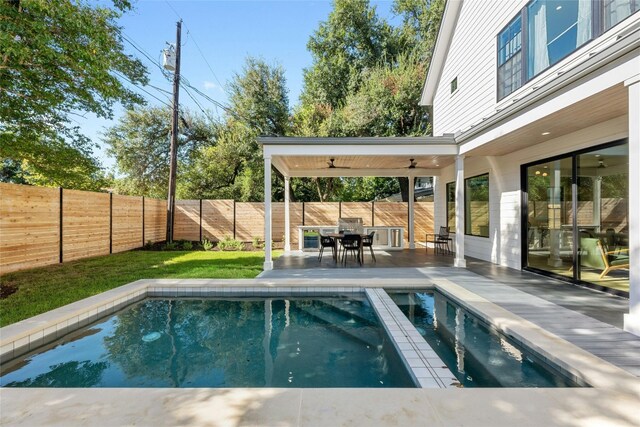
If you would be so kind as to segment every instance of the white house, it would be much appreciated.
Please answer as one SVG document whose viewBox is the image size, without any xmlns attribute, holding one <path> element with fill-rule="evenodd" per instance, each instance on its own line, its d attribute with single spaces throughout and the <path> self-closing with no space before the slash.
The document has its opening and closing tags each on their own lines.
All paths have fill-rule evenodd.
<svg viewBox="0 0 640 427">
<path fill-rule="evenodd" d="M 626 295 L 630 297 L 630 311 L 625 317 L 625 329 L 640 335 L 640 30 L 640 0 L 532 0 L 496 1 L 466 0 L 447 3 L 420 104 L 433 106 L 433 135 L 453 134 L 459 149 L 456 163 L 441 169 L 435 189 L 436 225 L 447 225 L 456 230 L 459 256 L 470 256 L 517 269 L 525 269 Z"/>
</svg>

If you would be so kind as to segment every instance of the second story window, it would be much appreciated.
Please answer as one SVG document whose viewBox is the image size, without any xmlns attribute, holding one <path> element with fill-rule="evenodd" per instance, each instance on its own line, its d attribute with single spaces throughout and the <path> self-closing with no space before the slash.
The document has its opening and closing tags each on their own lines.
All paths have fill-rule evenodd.
<svg viewBox="0 0 640 427">
<path fill-rule="evenodd" d="M 559 62 L 582 46 L 589 42 L 640 10 L 640 0 L 531 0 L 497 36 L 497 99 L 501 100 L 550 67 Z"/>
<path fill-rule="evenodd" d="M 521 18 L 517 17 L 498 37 L 498 98 L 500 99 L 508 95 L 518 88 L 522 85 L 522 31 Z"/>
<path fill-rule="evenodd" d="M 562 59 L 592 38 L 593 20 L 594 15 L 592 9 L 593 4 L 591 0 L 566 1 L 562 0 L 535 0 L 527 7 L 528 33 L 528 78 L 531 78 Z"/>
</svg>

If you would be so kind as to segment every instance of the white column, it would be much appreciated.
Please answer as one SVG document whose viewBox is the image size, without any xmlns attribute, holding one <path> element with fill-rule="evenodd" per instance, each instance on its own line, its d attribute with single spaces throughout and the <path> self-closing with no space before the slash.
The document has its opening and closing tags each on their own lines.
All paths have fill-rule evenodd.
<svg viewBox="0 0 640 427">
<path fill-rule="evenodd" d="M 408 221 L 409 243 L 409 249 L 415 249 L 414 224 L 414 199 L 415 197 L 414 178 L 411 174 L 408 178 L 409 182 L 408 195 L 409 200 L 408 203 Z"/>
<path fill-rule="evenodd" d="M 290 238 L 290 177 L 285 175 L 284 180 L 284 197 L 285 219 L 285 224 L 284 249 L 285 253 L 289 253 L 291 251 Z"/>
<path fill-rule="evenodd" d="M 640 337 L 640 213 L 640 169 L 637 165 L 640 165 L 640 75 L 637 75 L 624 83 L 628 86 L 629 108 L 629 136 L 628 140 L 629 150 L 629 193 L 628 198 L 629 226 L 628 230 L 629 242 L 630 269 L 629 274 L 629 313 L 624 315 L 624 329 Z"/>
<path fill-rule="evenodd" d="M 464 200 L 464 155 L 457 155 L 455 162 L 456 178 L 455 201 L 456 228 L 455 245 L 455 254 L 454 267 L 466 267 L 466 261 L 464 257 L 465 223 Z"/>
<path fill-rule="evenodd" d="M 264 218 L 265 234 L 264 238 L 265 242 L 265 259 L 263 269 L 266 271 L 273 269 L 272 253 L 271 249 L 272 247 L 272 232 L 271 187 L 271 157 L 264 157 Z"/>
</svg>

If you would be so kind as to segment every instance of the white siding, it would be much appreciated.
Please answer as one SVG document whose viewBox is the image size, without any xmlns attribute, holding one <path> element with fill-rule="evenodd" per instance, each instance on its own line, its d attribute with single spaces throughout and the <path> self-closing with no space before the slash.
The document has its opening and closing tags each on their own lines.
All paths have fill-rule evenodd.
<svg viewBox="0 0 640 427">
<path fill-rule="evenodd" d="M 510 154 L 504 156 L 486 157 L 472 157 L 465 159 L 465 178 L 488 172 L 490 176 L 490 238 L 465 236 L 465 255 L 517 269 L 521 269 L 521 230 L 520 215 L 521 209 L 520 166 L 537 160 L 628 137 L 628 118 L 623 116 Z M 446 183 L 454 181 L 454 166 L 444 168 L 437 182 L 435 210 L 435 228 L 446 225 Z"/>
<path fill-rule="evenodd" d="M 526 4 L 526 0 L 489 2 L 480 0 L 468 0 L 463 3 L 434 99 L 434 135 L 441 135 L 445 133 L 454 133 L 478 121 L 483 117 L 495 112 L 496 94 L 496 35 L 516 14 Z M 451 95 L 450 91 L 450 82 L 457 77 L 458 81 L 458 90 Z"/>
<path fill-rule="evenodd" d="M 527 0 L 489 2 L 482 0 L 466 0 L 462 5 L 455 30 L 437 87 L 433 102 L 433 135 L 440 135 L 468 130 L 471 126 L 496 113 L 496 107 L 502 108 L 513 100 L 531 92 L 532 88 L 548 83 L 556 78 L 558 70 L 567 71 L 589 57 L 589 53 L 601 50 L 606 46 L 616 42 L 618 34 L 622 33 L 640 21 L 640 13 L 636 13 L 630 18 L 579 49 L 502 100 L 497 103 L 497 35 L 519 12 L 526 5 Z M 457 76 L 458 90 L 451 95 L 450 83 Z"/>
</svg>

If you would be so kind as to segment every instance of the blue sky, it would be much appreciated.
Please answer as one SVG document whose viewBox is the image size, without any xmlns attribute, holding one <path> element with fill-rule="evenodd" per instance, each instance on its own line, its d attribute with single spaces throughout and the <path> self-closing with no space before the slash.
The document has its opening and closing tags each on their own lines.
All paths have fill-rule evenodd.
<svg viewBox="0 0 640 427">
<path fill-rule="evenodd" d="M 181 73 L 190 83 L 217 101 L 227 103 L 225 87 L 235 73 L 240 73 L 247 56 L 259 57 L 271 63 L 282 65 L 285 70 L 291 107 L 297 103 L 303 84 L 302 71 L 311 64 L 311 57 L 306 49 L 307 41 L 320 22 L 326 20 L 332 8 L 331 1 L 290 0 L 286 1 L 226 1 L 208 0 L 192 1 L 139 0 L 135 5 L 135 10 L 124 15 L 120 21 L 125 36 L 137 44 L 153 59 L 159 62 L 166 42 L 175 42 L 177 19 L 183 19 Z M 101 145 L 100 135 L 104 128 L 116 123 L 116 119 L 124 112 L 121 108 L 116 108 L 114 120 L 101 120 L 88 115 L 86 119 L 77 119 L 84 133 Z M 150 83 L 168 91 L 172 89 L 171 84 L 150 61 L 125 42 L 126 51 L 142 59 L 150 72 Z M 397 24 L 399 19 L 391 14 L 392 1 L 371 1 L 376 7 L 379 15 Z M 197 111 L 200 110 L 182 89 L 179 97 L 181 104 Z M 110 168 L 115 162 L 101 149 L 96 153 L 105 167 Z M 194 94 L 201 105 L 216 114 L 215 106 Z M 159 101 L 140 91 L 150 105 L 160 105 Z M 149 92 L 169 102 L 166 96 L 154 89 L 146 88 Z"/>
</svg>

